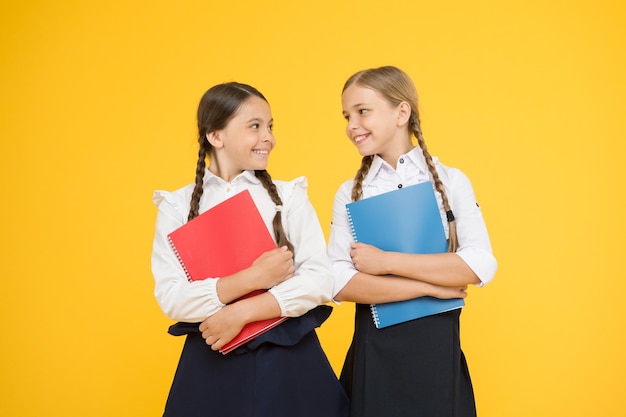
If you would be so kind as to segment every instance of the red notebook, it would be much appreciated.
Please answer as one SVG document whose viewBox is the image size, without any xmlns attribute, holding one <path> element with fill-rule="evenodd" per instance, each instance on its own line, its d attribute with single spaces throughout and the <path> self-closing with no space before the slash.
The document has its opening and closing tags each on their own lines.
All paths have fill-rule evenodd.
<svg viewBox="0 0 626 417">
<path fill-rule="evenodd" d="M 169 234 L 168 239 L 190 281 L 202 280 L 208 278 L 225 277 L 249 267 L 262 253 L 277 248 L 248 190 L 245 190 L 211 208 Z M 221 354 L 226 354 L 237 347 L 283 322 L 287 317 L 279 317 L 247 324 L 233 340 L 220 349 Z M 241 297 L 245 298 L 262 293 L 261 289 Z"/>
</svg>

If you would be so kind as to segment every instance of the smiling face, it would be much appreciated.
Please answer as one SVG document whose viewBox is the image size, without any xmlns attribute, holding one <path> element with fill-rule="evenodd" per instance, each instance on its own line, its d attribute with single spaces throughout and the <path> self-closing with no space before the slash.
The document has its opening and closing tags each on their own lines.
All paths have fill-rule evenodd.
<svg viewBox="0 0 626 417">
<path fill-rule="evenodd" d="M 407 152 L 413 147 L 407 125 L 410 114 L 410 106 L 405 102 L 395 106 L 374 90 L 357 84 L 352 84 L 344 90 L 342 96 L 343 116 L 347 120 L 346 133 L 351 142 L 358 148 L 359 152 L 362 156 L 377 154 L 394 166 L 399 155 Z"/>
<path fill-rule="evenodd" d="M 267 168 L 269 156 L 275 145 L 275 139 L 272 131 L 273 127 L 273 120 L 269 104 L 261 98 L 256 96 L 250 96 L 241 105 L 235 114 L 223 129 L 207 133 L 206 136 L 213 147 L 213 153 L 209 170 L 229 182 L 235 177 L 245 170 L 263 170 Z"/>
</svg>

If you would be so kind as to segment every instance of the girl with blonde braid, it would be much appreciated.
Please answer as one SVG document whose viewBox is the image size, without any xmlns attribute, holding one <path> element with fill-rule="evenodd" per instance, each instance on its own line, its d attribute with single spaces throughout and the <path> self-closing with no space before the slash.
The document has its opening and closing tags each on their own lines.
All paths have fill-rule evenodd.
<svg viewBox="0 0 626 417">
<path fill-rule="evenodd" d="M 352 417 L 418 416 L 423 417 L 468 417 L 476 415 L 473 390 L 465 358 L 460 346 L 459 327 L 460 309 L 379 329 L 374 326 L 369 304 L 397 301 L 423 296 L 442 298 L 466 297 L 467 285 L 484 285 L 494 277 L 497 267 L 484 221 L 469 180 L 461 171 L 444 165 L 429 154 L 422 134 L 417 107 L 417 93 L 411 79 L 400 69 L 389 66 L 359 71 L 347 80 L 342 93 L 343 115 L 347 121 L 346 134 L 364 158 L 355 178 L 342 184 L 336 194 L 328 249 L 335 275 L 334 299 L 356 302 L 355 330 L 340 379 L 351 400 Z M 425 181 L 433 181 L 450 252 L 439 254 L 412 254 L 385 252 L 373 246 L 353 241 L 345 204 Z M 413 135 L 417 140 L 417 146 L 412 142 Z"/>
<path fill-rule="evenodd" d="M 347 396 L 341 387 L 320 345 L 314 329 L 322 324 L 330 314 L 331 307 L 322 305 L 331 300 L 333 279 L 322 230 L 315 212 L 307 196 L 307 183 L 304 176 L 289 182 L 273 180 L 267 170 L 268 158 L 275 145 L 272 114 L 268 103 L 260 92 L 249 85 L 232 82 L 214 86 L 203 95 L 198 108 L 199 149 L 195 182 L 174 192 L 156 191 L 153 198 L 158 210 L 152 257 L 152 269 L 155 280 L 155 296 L 165 314 L 177 323 L 170 327 L 169 334 L 185 335 L 186 339 L 166 404 L 164 416 L 305 417 L 345 417 L 349 415 Z M 208 277 L 204 280 L 189 282 L 168 242 L 167 235 L 196 216 L 228 198 L 246 189 L 250 192 L 269 230 L 273 233 L 278 247 L 261 255 L 250 267 L 227 277 Z M 217 351 L 236 336 L 246 323 L 285 315 L 291 318 L 226 355 Z M 238 300 L 253 290 L 268 290 L 260 295 Z"/>
</svg>

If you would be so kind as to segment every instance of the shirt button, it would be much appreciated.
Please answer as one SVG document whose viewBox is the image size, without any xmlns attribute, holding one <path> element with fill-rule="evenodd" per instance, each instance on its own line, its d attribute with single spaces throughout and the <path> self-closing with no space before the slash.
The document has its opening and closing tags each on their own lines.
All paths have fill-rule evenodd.
<svg viewBox="0 0 626 417">
<path fill-rule="evenodd" d="M 398 184 L 398 186 L 397 186 L 399 189 L 403 187 L 403 185 L 402 184 Z"/>
<path fill-rule="evenodd" d="M 399 161 L 402 165 L 404 163 L 404 159 L 402 158 L 401 157 Z"/>
</svg>

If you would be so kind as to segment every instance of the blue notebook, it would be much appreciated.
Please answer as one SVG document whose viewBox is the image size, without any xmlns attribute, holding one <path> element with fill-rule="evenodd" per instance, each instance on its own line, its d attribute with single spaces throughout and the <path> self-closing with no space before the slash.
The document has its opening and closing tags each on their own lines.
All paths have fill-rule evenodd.
<svg viewBox="0 0 626 417">
<path fill-rule="evenodd" d="M 407 253 L 426 254 L 447 252 L 448 246 L 433 188 L 431 181 L 406 187 L 354 202 L 346 204 L 346 208 L 353 235 L 355 241 L 373 245 L 382 250 Z M 427 316 L 453 310 L 464 306 L 464 298 L 440 299 L 426 296 L 408 300 L 370 305 L 374 322 L 377 328 L 382 328 Z"/>
</svg>

